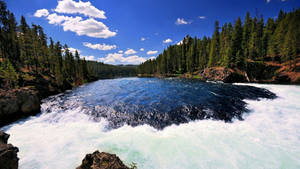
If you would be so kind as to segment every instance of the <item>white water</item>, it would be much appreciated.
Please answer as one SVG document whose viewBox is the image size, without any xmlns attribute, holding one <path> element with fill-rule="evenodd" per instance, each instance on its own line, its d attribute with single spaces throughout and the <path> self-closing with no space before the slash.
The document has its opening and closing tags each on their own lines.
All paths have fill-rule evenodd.
<svg viewBox="0 0 300 169">
<path fill-rule="evenodd" d="M 113 130 L 107 130 L 105 119 L 98 123 L 90 121 L 80 108 L 61 113 L 52 113 L 30 118 L 24 122 L 19 122 L 6 128 L 6 132 L 12 135 L 8 141 L 19 147 L 20 169 L 74 169 L 79 165 L 86 154 L 98 150 L 117 154 L 127 165 L 134 161 L 140 169 L 196 169 L 200 168 L 207 169 L 261 169 L 300 169 L 300 86 L 268 85 L 253 85 L 259 87 L 264 87 L 277 94 L 280 97 L 274 100 L 247 101 L 251 113 L 245 115 L 245 120 L 232 123 L 224 123 L 223 121 L 203 120 L 177 126 L 171 126 L 159 131 L 147 125 L 135 127 L 126 126 Z"/>
</svg>

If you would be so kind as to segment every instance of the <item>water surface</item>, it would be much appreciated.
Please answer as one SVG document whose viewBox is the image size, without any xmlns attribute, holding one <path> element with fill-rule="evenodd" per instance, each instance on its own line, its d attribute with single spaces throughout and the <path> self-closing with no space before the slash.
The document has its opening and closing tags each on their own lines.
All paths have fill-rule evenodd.
<svg viewBox="0 0 300 169">
<path fill-rule="evenodd" d="M 4 128 L 11 135 L 10 142 L 19 147 L 20 168 L 33 169 L 74 168 L 80 164 L 85 154 L 98 150 L 117 154 L 127 164 L 134 162 L 138 164 L 138 168 L 146 169 L 219 168 L 268 168 L 272 169 L 287 168 L 300 168 L 300 107 L 300 86 L 270 85 L 260 85 L 252 84 L 252 86 L 203 83 L 193 80 L 142 78 L 123 78 L 125 79 L 103 80 L 80 87 L 72 91 L 45 99 L 42 105 L 42 112 L 39 116 L 20 121 Z M 274 93 L 279 97 L 276 99 Z"/>
</svg>

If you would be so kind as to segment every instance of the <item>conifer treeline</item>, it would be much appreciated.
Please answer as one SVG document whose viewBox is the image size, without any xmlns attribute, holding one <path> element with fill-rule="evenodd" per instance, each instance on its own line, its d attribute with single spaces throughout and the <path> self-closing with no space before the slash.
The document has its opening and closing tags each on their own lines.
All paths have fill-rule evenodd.
<svg viewBox="0 0 300 169">
<path fill-rule="evenodd" d="M 300 9 L 287 13 L 280 11 L 277 19 L 269 18 L 265 24 L 265 22 L 262 16 L 252 18 L 248 11 L 243 24 L 240 18 L 237 19 L 234 24 L 230 23 L 225 23 L 220 30 L 219 22 L 215 22 L 215 29 L 211 38 L 205 36 L 201 39 L 186 36 L 180 44 L 170 46 L 154 60 L 149 60 L 145 62 L 138 67 L 138 74 L 178 74 L 189 73 L 209 67 L 220 66 L 232 68 L 238 68 L 242 70 L 246 70 L 248 61 L 271 61 L 284 62 L 289 61 L 290 70 L 296 68 L 296 58 L 300 53 Z"/>
<path fill-rule="evenodd" d="M 6 9 L 6 4 L 2 1 L 0 1 L 0 83 L 1 83 L 0 87 L 5 88 L 14 88 L 18 86 L 23 86 L 25 81 L 31 80 L 38 76 L 46 76 L 55 78 L 56 84 L 59 86 L 64 86 L 77 85 L 100 78 L 100 76 L 105 77 L 135 75 L 136 73 L 135 67 L 128 67 L 120 66 L 120 68 L 123 72 L 119 72 L 119 67 L 105 64 L 93 61 L 86 61 L 85 59 L 81 59 L 77 50 L 74 54 L 69 50 L 68 45 L 63 45 L 59 42 L 54 42 L 51 37 L 48 46 L 48 39 L 41 26 L 33 24 L 30 27 L 23 16 L 21 18 L 20 25 L 18 25 L 13 13 Z"/>
</svg>

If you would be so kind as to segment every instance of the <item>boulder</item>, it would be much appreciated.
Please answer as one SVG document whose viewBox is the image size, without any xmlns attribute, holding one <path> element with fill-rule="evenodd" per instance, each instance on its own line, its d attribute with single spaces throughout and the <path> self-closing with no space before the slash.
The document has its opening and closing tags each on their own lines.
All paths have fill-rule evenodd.
<svg viewBox="0 0 300 169">
<path fill-rule="evenodd" d="M 9 136 L 9 135 L 1 131 L 0 132 L 0 169 L 17 169 L 18 167 L 18 160 L 19 160 L 17 156 L 18 148 L 13 146 L 13 145 L 7 143 Z"/>
<path fill-rule="evenodd" d="M 28 116 L 36 114 L 40 112 L 40 99 L 38 95 L 38 92 L 32 87 L 23 87 L 23 88 L 7 90 L 1 90 L 0 93 L 0 126 L 2 126 L 10 123 L 21 118 L 28 117 Z"/>
<path fill-rule="evenodd" d="M 76 169 L 130 169 L 130 168 L 123 164 L 123 163 L 115 154 L 111 154 L 103 152 L 95 151 L 95 152 L 91 154 L 87 154 L 83 160 L 82 159 L 82 164 Z"/>
</svg>

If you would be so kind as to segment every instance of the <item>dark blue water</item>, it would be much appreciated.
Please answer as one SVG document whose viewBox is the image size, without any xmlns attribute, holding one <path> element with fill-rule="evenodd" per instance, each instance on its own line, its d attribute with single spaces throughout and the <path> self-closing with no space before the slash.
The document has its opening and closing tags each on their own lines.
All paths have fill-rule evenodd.
<svg viewBox="0 0 300 169">
<path fill-rule="evenodd" d="M 44 112 L 51 112 L 55 109 L 65 110 L 81 106 L 85 113 L 89 115 L 93 120 L 98 121 L 102 118 L 107 119 L 111 128 L 117 128 L 127 124 L 133 126 L 148 124 L 158 129 L 174 124 L 186 123 L 195 120 L 208 119 L 221 120 L 225 122 L 230 122 L 234 119 L 243 120 L 243 114 L 249 112 L 243 99 L 257 100 L 261 98 L 274 99 L 276 96 L 268 90 L 251 86 L 244 86 L 216 83 L 206 83 L 196 80 L 169 78 L 170 79 L 148 78 L 120 78 L 122 79 L 101 80 L 75 89 L 60 95 L 48 98 L 43 101 L 46 103 L 54 103 L 46 108 Z"/>
</svg>

